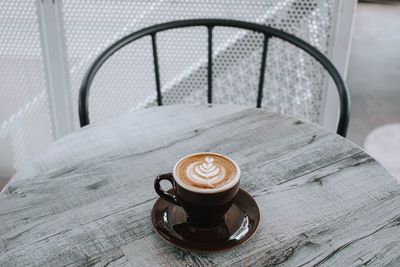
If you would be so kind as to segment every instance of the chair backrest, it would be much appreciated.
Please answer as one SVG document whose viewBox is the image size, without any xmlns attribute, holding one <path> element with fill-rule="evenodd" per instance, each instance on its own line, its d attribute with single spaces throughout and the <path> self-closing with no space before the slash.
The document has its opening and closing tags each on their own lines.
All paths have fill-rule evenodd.
<svg viewBox="0 0 400 267">
<path fill-rule="evenodd" d="M 193 20 L 186 20 L 176 21 L 155 25 L 130 34 L 114 43 L 98 56 L 87 72 L 83 80 L 79 95 L 79 115 L 81 127 L 89 124 L 89 113 L 88 109 L 89 103 L 89 93 L 92 82 L 97 72 L 106 60 L 117 51 L 132 42 L 149 35 L 151 39 L 155 76 L 154 74 L 156 89 L 156 100 L 158 105 L 163 105 L 163 99 L 160 82 L 160 73 L 157 44 L 157 33 L 177 28 L 198 27 L 202 26 L 207 28 L 208 36 L 207 88 L 207 103 L 213 103 L 213 29 L 216 27 L 230 27 L 243 29 L 261 33 L 263 36 L 263 43 L 261 57 L 260 71 L 256 104 L 259 109 L 262 105 L 264 84 L 265 80 L 265 73 L 269 40 L 274 37 L 287 42 L 301 49 L 318 61 L 329 74 L 332 78 L 336 86 L 340 101 L 340 106 L 339 121 L 337 131 L 339 135 L 345 136 L 347 131 L 350 114 L 350 99 L 348 91 L 340 75 L 333 64 L 327 59 L 325 55 L 306 42 L 295 36 L 274 28 L 254 23 L 232 20 L 210 19 L 197 19 Z"/>
</svg>

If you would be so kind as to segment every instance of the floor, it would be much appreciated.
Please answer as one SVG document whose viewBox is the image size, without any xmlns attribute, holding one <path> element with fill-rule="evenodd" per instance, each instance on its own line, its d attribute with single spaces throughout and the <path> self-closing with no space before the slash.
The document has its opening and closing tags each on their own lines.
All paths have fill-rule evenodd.
<svg viewBox="0 0 400 267">
<path fill-rule="evenodd" d="M 348 72 L 347 83 L 351 93 L 353 107 L 348 136 L 350 140 L 363 147 L 365 139 L 371 131 L 381 125 L 400 122 L 400 4 L 387 5 L 364 3 L 359 3 L 357 11 Z"/>
</svg>

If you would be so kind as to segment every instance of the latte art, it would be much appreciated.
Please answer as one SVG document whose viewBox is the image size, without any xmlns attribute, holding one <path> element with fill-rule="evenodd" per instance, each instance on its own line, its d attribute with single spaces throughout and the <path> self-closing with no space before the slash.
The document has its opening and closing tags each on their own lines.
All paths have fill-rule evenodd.
<svg viewBox="0 0 400 267">
<path fill-rule="evenodd" d="M 199 161 L 193 163 L 188 166 L 186 170 L 186 176 L 193 181 L 197 183 L 205 186 L 212 187 L 216 183 L 217 183 L 225 177 L 225 170 L 223 166 L 219 166 L 214 164 L 214 157 L 206 157 L 203 162 Z"/>
<path fill-rule="evenodd" d="M 179 177 L 184 183 L 191 187 L 203 189 L 214 189 L 225 185 L 234 179 L 238 171 L 235 164 L 227 158 L 221 155 L 209 153 L 211 154 L 203 153 L 205 154 L 196 154 L 186 158 L 177 164 L 176 170 Z"/>
<path fill-rule="evenodd" d="M 215 166 L 213 163 L 214 159 L 215 158 L 210 157 L 206 157 L 204 162 L 200 165 L 196 165 L 194 168 L 194 172 L 199 175 L 205 178 L 207 178 L 215 176 L 220 172 L 220 168 Z"/>
</svg>

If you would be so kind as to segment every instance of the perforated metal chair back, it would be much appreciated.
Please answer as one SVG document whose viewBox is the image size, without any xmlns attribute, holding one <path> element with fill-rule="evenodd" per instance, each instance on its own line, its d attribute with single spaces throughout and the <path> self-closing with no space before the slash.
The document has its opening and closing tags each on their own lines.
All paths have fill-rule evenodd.
<svg viewBox="0 0 400 267">
<path fill-rule="evenodd" d="M 79 115 L 81 127 L 88 125 L 90 123 L 89 116 L 89 96 L 90 88 L 96 74 L 106 60 L 110 58 L 115 52 L 132 42 L 146 36 L 150 36 L 152 46 L 156 91 L 156 101 L 158 105 L 163 105 L 163 96 L 160 81 L 160 71 L 157 44 L 157 34 L 164 31 L 178 28 L 197 27 L 206 27 L 208 34 L 208 51 L 207 74 L 207 103 L 213 104 L 213 31 L 216 27 L 227 27 L 238 28 L 257 32 L 263 35 L 263 42 L 260 66 L 259 65 L 260 72 L 258 85 L 257 98 L 254 104 L 258 108 L 262 108 L 266 64 L 268 56 L 268 46 L 270 38 L 278 38 L 295 46 L 301 49 L 318 61 L 329 74 L 336 86 L 340 101 L 340 105 L 339 120 L 337 128 L 337 134 L 345 136 L 347 131 L 350 115 L 350 100 L 349 93 L 342 78 L 337 70 L 327 57 L 318 50 L 298 37 L 268 26 L 242 21 L 214 19 L 197 19 L 195 20 L 186 20 L 176 21 L 155 25 L 130 34 L 114 43 L 98 56 L 87 72 L 82 83 L 79 94 Z"/>
</svg>

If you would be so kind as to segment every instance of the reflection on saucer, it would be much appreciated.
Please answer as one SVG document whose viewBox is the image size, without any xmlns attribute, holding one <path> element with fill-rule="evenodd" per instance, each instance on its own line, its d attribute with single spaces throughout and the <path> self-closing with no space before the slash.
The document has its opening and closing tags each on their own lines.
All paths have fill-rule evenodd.
<svg viewBox="0 0 400 267">
<path fill-rule="evenodd" d="M 160 198 L 155 204 L 152 211 L 152 221 L 155 231 L 167 242 L 181 249 L 197 252 L 205 252 L 209 253 L 229 250 L 242 244 L 252 237 L 258 227 L 260 216 L 258 207 L 254 199 L 246 192 L 242 189 L 240 189 L 234 203 L 225 216 L 223 222 L 219 225 L 215 227 L 207 229 L 199 228 L 191 225 L 188 221 L 187 215 L 181 207 L 172 204 Z"/>
</svg>

